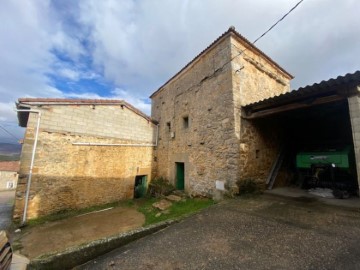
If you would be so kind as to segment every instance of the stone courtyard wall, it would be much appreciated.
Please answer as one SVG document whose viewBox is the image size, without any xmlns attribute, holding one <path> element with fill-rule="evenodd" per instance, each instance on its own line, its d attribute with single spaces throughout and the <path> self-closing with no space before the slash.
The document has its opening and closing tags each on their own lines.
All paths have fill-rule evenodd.
<svg viewBox="0 0 360 270">
<path fill-rule="evenodd" d="M 38 144 L 35 157 L 27 218 L 34 218 L 46 215 L 66 209 L 75 209 L 127 199 L 133 198 L 135 175 L 147 175 L 148 182 L 151 181 L 153 156 L 153 146 L 148 146 L 155 142 L 154 135 L 156 131 L 155 125 L 142 117 L 125 108 L 115 108 L 111 106 L 96 106 L 95 110 L 86 105 L 78 106 L 65 105 L 59 107 L 45 106 L 35 108 L 41 110 L 43 114 L 41 120 Z M 21 218 L 23 213 L 25 199 L 25 193 L 29 170 L 37 117 L 36 113 L 30 113 L 22 151 L 19 180 L 16 195 L 14 218 Z M 146 146 L 101 146 L 73 145 L 79 142 L 109 144 L 143 144 Z M 87 125 L 79 125 L 83 122 Z"/>
</svg>

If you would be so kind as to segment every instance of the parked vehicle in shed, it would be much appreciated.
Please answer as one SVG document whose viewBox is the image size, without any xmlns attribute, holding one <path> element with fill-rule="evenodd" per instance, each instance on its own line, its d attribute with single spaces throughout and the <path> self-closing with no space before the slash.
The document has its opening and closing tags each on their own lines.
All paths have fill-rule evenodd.
<svg viewBox="0 0 360 270">
<path fill-rule="evenodd" d="M 357 185 L 355 175 L 354 160 L 353 153 L 350 146 L 346 146 L 344 147 L 314 149 L 298 152 L 296 156 L 296 167 L 298 171 L 298 177 L 304 189 L 320 187 L 333 189 L 335 197 L 346 197 L 357 191 Z"/>
<path fill-rule="evenodd" d="M 0 269 L 2 270 L 6 270 L 10 269 L 10 267 L 12 259 L 12 249 L 8 239 L 5 231 L 0 231 Z"/>
</svg>

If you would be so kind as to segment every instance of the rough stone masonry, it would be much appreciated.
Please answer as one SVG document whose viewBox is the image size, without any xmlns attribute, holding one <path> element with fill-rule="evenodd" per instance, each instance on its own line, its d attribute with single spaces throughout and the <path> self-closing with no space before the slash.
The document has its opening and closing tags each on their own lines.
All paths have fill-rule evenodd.
<svg viewBox="0 0 360 270">
<path fill-rule="evenodd" d="M 77 100 L 56 101 L 37 99 L 22 99 L 18 105 L 18 109 L 25 106 L 41 111 L 40 129 L 34 165 L 27 218 L 34 218 L 67 209 L 75 209 L 127 199 L 133 198 L 135 176 L 140 175 L 147 176 L 147 180 L 151 182 L 152 168 L 152 155 L 155 139 L 156 125 L 147 117 L 121 101 L 108 103 L 104 101 L 98 101 L 91 104 L 82 104 Z M 14 218 L 20 218 L 23 213 L 26 187 L 31 159 L 38 114 L 30 112 L 26 123 L 27 127 L 22 151 L 20 173 L 15 203 Z M 94 145 L 80 145 L 76 143 L 86 143 Z"/>
<path fill-rule="evenodd" d="M 189 193 L 211 197 L 215 195 L 217 181 L 224 182 L 225 192 L 233 193 L 237 190 L 236 181 L 244 177 L 263 180 L 270 169 L 271 163 L 278 151 L 278 145 L 261 139 L 261 132 L 255 123 L 249 122 L 241 118 L 241 106 L 289 91 L 291 75 L 284 70 L 232 28 L 231 28 L 219 38 L 152 95 L 152 118 L 159 122 L 159 144 L 155 152 L 158 161 L 156 170 L 158 175 L 166 177 L 176 184 L 176 163 L 183 163 L 185 168 L 185 188 Z M 271 131 L 272 126 L 265 126 L 261 128 Z M 257 149 L 262 149 L 262 153 L 258 153 Z"/>
</svg>

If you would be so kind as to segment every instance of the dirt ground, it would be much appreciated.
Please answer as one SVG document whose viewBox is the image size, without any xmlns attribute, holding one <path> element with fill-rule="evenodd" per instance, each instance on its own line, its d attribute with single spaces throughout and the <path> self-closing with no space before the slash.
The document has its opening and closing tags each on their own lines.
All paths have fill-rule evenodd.
<svg viewBox="0 0 360 270">
<path fill-rule="evenodd" d="M 314 198 L 296 198 L 290 199 L 266 195 L 254 198 L 230 200 L 211 207 L 155 234 L 145 237 L 104 255 L 76 268 L 77 270 L 94 269 L 186 269 L 314 269 L 360 269 L 360 213 L 359 208 L 345 208 L 326 205 Z"/>
<path fill-rule="evenodd" d="M 64 250 L 66 248 L 82 244 L 109 236 L 141 227 L 145 223 L 145 218 L 143 214 L 138 212 L 135 208 L 127 207 L 118 207 L 104 211 L 91 213 L 74 217 L 59 221 L 51 222 L 34 227 L 26 228 L 21 234 L 16 236 L 16 241 L 22 248 L 19 253 L 31 259 L 43 254 Z"/>
</svg>

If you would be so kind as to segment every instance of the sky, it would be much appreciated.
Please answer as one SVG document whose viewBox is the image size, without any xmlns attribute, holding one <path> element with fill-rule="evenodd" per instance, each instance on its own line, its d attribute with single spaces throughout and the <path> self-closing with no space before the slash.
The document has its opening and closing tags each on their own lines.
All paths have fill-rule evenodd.
<svg viewBox="0 0 360 270">
<path fill-rule="evenodd" d="M 23 97 L 89 98 L 123 99 L 150 115 L 151 102 L 149 96 L 231 26 L 252 42 L 293 7 L 299 0 L 160 0 L 25 0 L 2 0 L 0 6 L 0 125 L 14 136 L 13 137 L 0 128 L 0 142 L 13 142 L 23 137 L 24 129 L 18 127 L 15 106 L 16 99 Z M 259 48 L 295 77 L 290 84 L 292 89 L 360 70 L 360 0 L 304 0 L 294 11 L 265 36 L 255 44 Z"/>
</svg>

